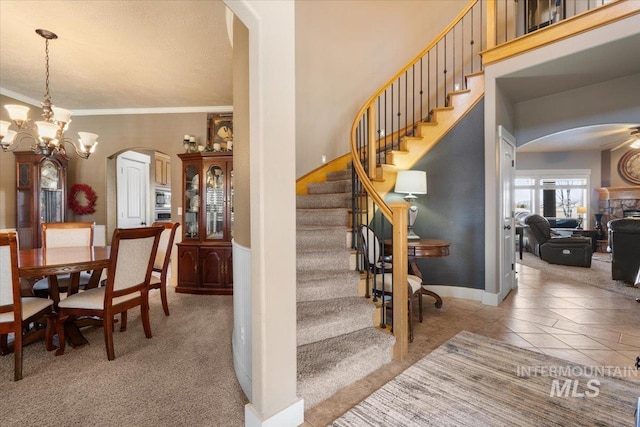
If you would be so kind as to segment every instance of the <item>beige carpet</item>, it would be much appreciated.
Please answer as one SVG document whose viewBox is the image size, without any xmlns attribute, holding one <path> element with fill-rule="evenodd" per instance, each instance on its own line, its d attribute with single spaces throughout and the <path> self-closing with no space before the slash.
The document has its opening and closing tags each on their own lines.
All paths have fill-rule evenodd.
<svg viewBox="0 0 640 427">
<path fill-rule="evenodd" d="M 590 268 L 551 264 L 530 253 L 524 252 L 522 261 L 516 256 L 516 262 L 523 265 L 543 270 L 547 273 L 553 275 L 574 280 L 574 281 L 624 295 L 636 298 L 640 297 L 640 288 L 634 287 L 621 281 L 616 281 L 611 279 L 611 265 L 609 255 L 602 253 L 595 253 L 592 259 L 592 264 Z"/>
<path fill-rule="evenodd" d="M 244 425 L 244 405 L 248 402 L 241 390 L 233 370 L 231 340 L 233 321 L 232 297 L 176 294 L 169 288 L 170 317 L 164 316 L 158 291 L 152 291 L 150 313 L 153 338 L 145 339 L 138 310 L 129 312 L 128 331 L 114 333 L 116 360 L 108 361 L 106 356 L 102 328 L 92 328 L 84 333 L 91 345 L 76 349 L 68 347 L 64 355 L 57 357 L 45 351 L 43 342 L 27 346 L 24 353 L 24 380 L 13 383 L 13 354 L 0 357 L 0 415 L 2 427 L 17 426 L 223 426 L 236 427 Z"/>
<path fill-rule="evenodd" d="M 607 374 L 593 371 L 595 367 L 586 367 L 463 331 L 436 349 L 333 422 L 334 427 L 358 427 L 373 426 L 396 427 L 441 426 L 471 427 L 490 426 L 519 426 L 526 427 L 549 426 L 634 426 L 634 413 L 640 392 L 637 382 L 626 380 L 622 373 Z M 560 392 L 565 380 L 569 381 L 567 390 Z M 554 379 L 558 385 L 553 393 Z"/>
</svg>

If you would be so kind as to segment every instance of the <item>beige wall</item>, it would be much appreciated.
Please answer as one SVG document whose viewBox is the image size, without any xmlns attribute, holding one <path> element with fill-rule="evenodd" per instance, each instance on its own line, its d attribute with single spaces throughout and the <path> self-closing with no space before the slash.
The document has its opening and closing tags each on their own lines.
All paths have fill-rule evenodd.
<svg viewBox="0 0 640 427">
<path fill-rule="evenodd" d="M 75 218 L 69 211 L 69 220 L 94 221 L 99 224 L 107 224 L 107 202 L 111 203 L 111 198 L 107 196 L 107 158 L 117 153 L 131 149 L 147 149 L 160 151 L 172 156 L 171 180 L 174 194 L 178 194 L 181 186 L 181 163 L 176 154 L 183 152 L 182 139 L 185 134 L 195 135 L 201 142 L 206 140 L 207 124 L 206 113 L 191 113 L 187 114 L 153 114 L 131 115 L 74 116 L 67 135 L 74 138 L 77 131 L 89 131 L 99 134 L 99 143 L 94 154 L 87 160 L 81 159 L 74 154 L 71 145 L 67 147 L 70 157 L 68 176 L 68 186 L 77 183 L 89 184 L 98 196 L 95 214 Z M 0 200 L 2 208 L 2 214 L 0 218 L 0 228 L 15 227 L 15 167 L 13 153 L 0 153 Z M 172 213 L 175 220 L 182 220 L 176 215 L 181 197 L 173 197 Z M 13 99 L 1 96 L 1 104 L 18 103 Z M 40 112 L 38 108 L 32 107 L 31 118 L 36 117 Z M 28 150 L 29 144 L 25 140 L 20 146 L 20 150 Z M 2 109 L 2 120 L 9 120 L 6 111 Z"/>
<path fill-rule="evenodd" d="M 234 238 L 237 243 L 247 248 L 251 246 L 250 234 L 251 230 L 250 219 L 250 198 L 249 126 L 249 69 L 248 58 L 249 36 L 248 29 L 238 19 L 234 19 L 233 93 L 234 115 Z"/>
<path fill-rule="evenodd" d="M 296 136 L 298 148 L 296 158 L 296 175 L 300 176 L 319 166 L 323 154 L 332 159 L 348 152 L 351 126 L 357 112 L 369 97 L 408 63 L 440 33 L 466 5 L 467 1 L 436 0 L 422 1 L 404 0 L 382 1 L 341 0 L 340 2 L 328 1 L 295 1 L 296 33 Z"/>
</svg>

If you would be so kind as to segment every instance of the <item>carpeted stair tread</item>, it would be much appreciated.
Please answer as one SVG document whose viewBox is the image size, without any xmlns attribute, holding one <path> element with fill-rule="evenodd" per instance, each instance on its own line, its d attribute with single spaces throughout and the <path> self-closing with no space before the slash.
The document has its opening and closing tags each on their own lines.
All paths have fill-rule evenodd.
<svg viewBox="0 0 640 427">
<path fill-rule="evenodd" d="M 352 204 L 351 186 L 352 170 L 327 172 L 327 182 L 311 183 L 307 185 L 308 195 L 297 195 L 296 227 L 297 305 L 298 389 L 307 409 L 332 395 L 338 390 L 358 380 L 391 361 L 394 336 L 373 327 L 374 304 L 368 299 L 358 296 L 360 275 L 351 264 L 353 253 L 350 244 L 349 214 Z"/>
<path fill-rule="evenodd" d="M 335 180 L 323 182 L 311 183 L 308 184 L 307 187 L 308 194 L 316 194 L 339 193 L 347 193 L 350 197 L 352 189 L 352 179 L 345 179 L 343 180 Z"/>
<path fill-rule="evenodd" d="M 340 389 L 363 378 L 391 361 L 392 354 L 390 350 L 396 339 L 391 335 L 375 328 L 371 327 L 351 333 L 298 347 L 297 357 L 298 367 L 298 394 L 304 397 L 306 410 L 334 394 Z"/>
<path fill-rule="evenodd" d="M 343 298 L 358 296 L 358 285 L 360 281 L 360 275 L 357 271 L 351 270 L 309 270 L 305 271 L 298 271 L 297 276 L 297 302 L 324 300 L 338 298 Z"/>
<path fill-rule="evenodd" d="M 296 239 L 297 250 L 306 250 L 312 248 L 326 248 L 347 247 L 347 235 L 348 231 L 345 226 L 310 227 L 301 226 L 297 228 Z"/>
<path fill-rule="evenodd" d="M 326 175 L 326 180 L 328 181 L 345 180 L 351 180 L 352 178 L 352 170 L 349 168 L 344 170 L 334 171 L 328 172 Z"/>
<path fill-rule="evenodd" d="M 364 298 L 356 296 L 348 298 L 337 298 L 330 300 L 301 302 L 297 303 L 297 345 L 299 346 L 349 333 L 372 326 L 373 313 L 376 309 L 374 304 Z"/>
<path fill-rule="evenodd" d="M 349 269 L 351 250 L 345 247 L 343 248 L 337 248 L 322 250 L 310 250 L 306 251 L 302 250 L 297 250 L 297 260 L 296 264 L 297 270 L 338 270 Z"/>
<path fill-rule="evenodd" d="M 296 224 L 299 226 L 313 225 L 318 226 L 322 225 L 325 226 L 340 226 L 338 225 L 346 226 L 348 222 L 348 209 L 344 208 L 320 209 L 302 209 L 298 208 L 296 216 Z"/>
<path fill-rule="evenodd" d="M 320 194 L 298 195 L 296 197 L 296 207 L 301 209 L 318 208 L 322 209 L 331 208 L 341 208 L 339 207 L 347 208 L 351 207 L 351 192 L 347 193 L 338 193 Z"/>
</svg>

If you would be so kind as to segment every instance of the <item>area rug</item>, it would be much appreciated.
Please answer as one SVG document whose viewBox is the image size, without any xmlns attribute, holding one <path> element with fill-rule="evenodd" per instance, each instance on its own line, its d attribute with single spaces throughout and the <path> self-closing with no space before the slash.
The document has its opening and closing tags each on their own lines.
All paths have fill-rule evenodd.
<svg viewBox="0 0 640 427">
<path fill-rule="evenodd" d="M 523 259 L 516 258 L 517 263 L 530 267 L 542 270 L 547 274 L 555 275 L 564 278 L 624 295 L 636 298 L 640 297 L 640 288 L 632 286 L 622 281 L 611 280 L 611 263 L 608 254 L 594 254 L 590 268 L 551 264 L 530 253 L 523 253 Z"/>
<path fill-rule="evenodd" d="M 640 376 L 635 368 L 592 367 L 579 365 L 514 346 L 469 332 L 463 331 L 406 370 L 332 423 L 336 427 L 382 426 L 387 427 L 432 426 L 556 426 L 560 425 L 583 426 L 634 426 L 634 413 L 640 394 L 640 383 L 625 377 L 634 376 L 637 381 Z"/>
</svg>

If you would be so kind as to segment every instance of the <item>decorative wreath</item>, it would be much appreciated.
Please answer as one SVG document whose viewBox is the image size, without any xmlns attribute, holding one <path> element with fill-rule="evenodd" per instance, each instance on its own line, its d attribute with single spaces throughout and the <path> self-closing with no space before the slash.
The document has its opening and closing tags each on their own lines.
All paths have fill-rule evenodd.
<svg viewBox="0 0 640 427">
<path fill-rule="evenodd" d="M 97 196 L 93 189 L 88 184 L 72 184 L 69 194 L 68 205 L 75 215 L 86 215 L 96 213 L 95 207 Z M 81 205 L 78 196 L 80 193 L 84 193 L 84 198 L 87 204 Z"/>
</svg>

